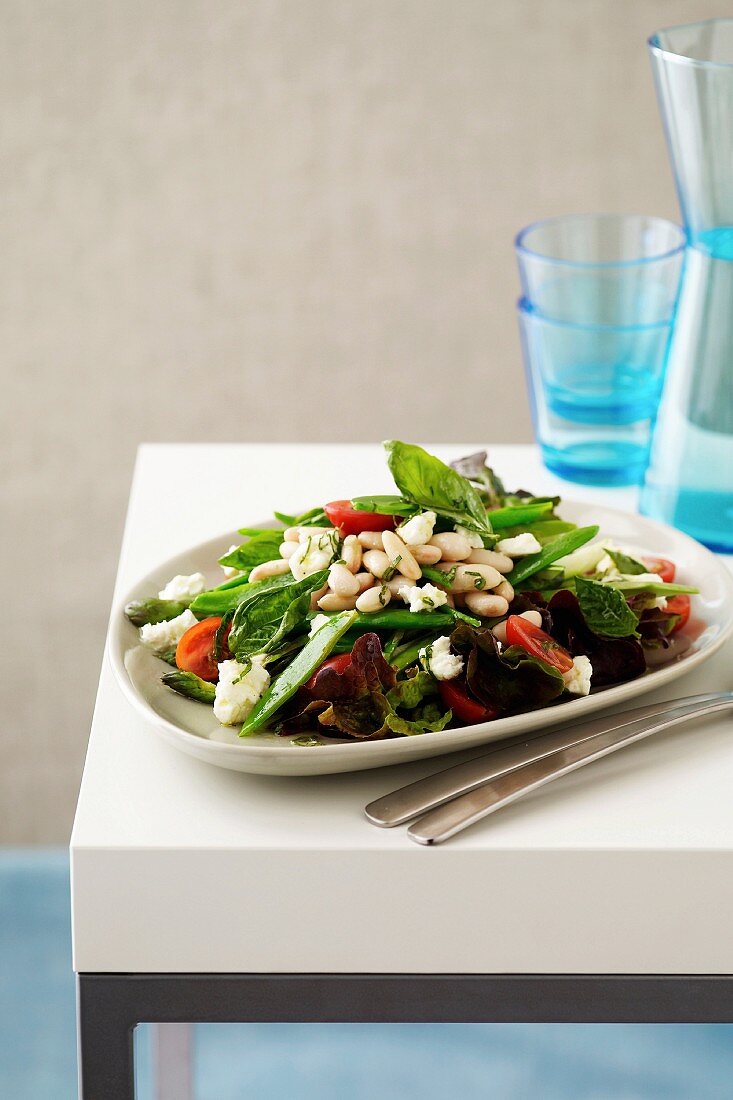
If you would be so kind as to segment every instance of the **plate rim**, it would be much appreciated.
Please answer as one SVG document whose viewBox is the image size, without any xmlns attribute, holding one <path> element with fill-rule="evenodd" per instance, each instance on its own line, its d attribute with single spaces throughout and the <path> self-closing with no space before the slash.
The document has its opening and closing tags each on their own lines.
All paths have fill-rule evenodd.
<svg viewBox="0 0 733 1100">
<path fill-rule="evenodd" d="M 711 559 L 731 601 L 731 613 L 721 627 L 717 636 L 701 649 L 678 661 L 651 671 L 645 676 L 616 685 L 594 695 L 568 700 L 557 707 L 541 708 L 495 721 L 460 727 L 461 732 L 473 731 L 476 736 L 496 730 L 498 723 L 507 723 L 506 733 L 487 741 L 478 740 L 471 746 L 450 746 L 450 736 L 455 730 L 431 731 L 415 739 L 422 745 L 435 747 L 435 756 L 496 743 L 523 732 L 531 733 L 544 727 L 539 716 L 552 715 L 546 726 L 558 725 L 615 704 L 607 701 L 608 692 L 633 684 L 648 683 L 649 688 L 633 693 L 641 695 L 660 687 L 681 675 L 680 668 L 690 672 L 714 655 L 733 634 L 733 575 L 719 556 L 686 533 L 652 518 L 599 503 L 563 498 L 560 505 L 590 509 L 594 508 L 650 526 L 662 536 L 667 532 L 692 545 L 697 553 L 701 551 Z M 250 738 L 242 738 L 238 742 L 218 741 L 187 730 L 159 713 L 136 688 L 125 666 L 125 655 L 130 647 L 125 647 L 120 633 L 129 625 L 123 609 L 136 595 L 137 590 L 154 575 L 165 571 L 169 564 L 206 546 L 231 539 L 234 532 L 228 530 L 185 548 L 161 562 L 130 586 L 124 597 L 113 602 L 105 650 L 118 684 L 135 709 L 171 744 L 200 758 L 203 746 L 207 755 L 220 756 L 220 761 L 208 760 L 213 766 L 236 754 L 241 760 L 294 760 L 291 743 L 262 743 Z M 403 745 L 404 737 L 373 742 L 340 742 L 326 743 L 330 752 L 350 753 L 343 759 L 356 763 L 374 752 L 373 746 Z M 407 762 L 409 758 L 375 761 L 375 767 Z M 631 700 L 617 700 L 620 705 Z M 513 728 L 519 722 L 521 729 Z"/>
</svg>

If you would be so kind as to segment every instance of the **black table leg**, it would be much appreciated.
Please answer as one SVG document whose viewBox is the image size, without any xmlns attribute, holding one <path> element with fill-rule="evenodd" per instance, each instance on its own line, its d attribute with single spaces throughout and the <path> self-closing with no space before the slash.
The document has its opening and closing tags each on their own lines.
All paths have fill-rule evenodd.
<svg viewBox="0 0 733 1100">
<path fill-rule="evenodd" d="M 501 975 L 217 974 L 82 974 L 78 977 L 80 1085 L 80 1100 L 134 1100 L 133 1029 L 138 1023 L 263 1022 L 497 1023 L 502 1022 L 733 1023 L 733 977 L 729 975 Z"/>
</svg>

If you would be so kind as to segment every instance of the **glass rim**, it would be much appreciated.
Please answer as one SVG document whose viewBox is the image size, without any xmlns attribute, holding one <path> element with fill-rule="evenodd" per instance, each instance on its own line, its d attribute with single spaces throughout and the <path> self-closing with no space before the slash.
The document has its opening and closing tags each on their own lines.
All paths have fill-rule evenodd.
<svg viewBox="0 0 733 1100">
<path fill-rule="evenodd" d="M 621 213 L 575 213 L 555 216 L 535 221 L 519 230 L 514 241 L 515 250 L 521 254 L 551 264 L 587 270 L 619 269 L 660 262 L 671 258 L 684 251 L 687 245 L 687 237 L 684 229 L 675 223 L 656 215 Z M 597 261 L 587 260 L 574 260 L 551 256 L 528 247 L 524 242 L 527 235 L 537 229 L 572 220 L 603 221 L 619 221 L 641 219 L 671 228 L 679 234 L 680 243 L 663 251 L 639 257 L 634 259 Z"/>
<path fill-rule="evenodd" d="M 623 324 L 592 322 L 586 323 L 562 320 L 549 317 L 538 311 L 525 295 L 517 299 L 516 308 L 521 318 L 531 319 L 547 325 L 570 330 L 579 330 L 585 332 L 601 332 L 607 335 L 616 332 L 623 333 L 671 329 L 674 320 L 674 316 L 662 321 L 641 323 Z"/>
<path fill-rule="evenodd" d="M 678 30 L 689 30 L 717 24 L 733 24 L 733 17 L 713 17 L 708 19 L 695 21 L 663 27 L 653 33 L 647 40 L 647 46 L 651 52 L 667 60 L 693 67 L 729 69 L 733 68 L 733 61 L 728 62 L 697 58 L 665 48 L 659 43 L 659 35 Z"/>
</svg>

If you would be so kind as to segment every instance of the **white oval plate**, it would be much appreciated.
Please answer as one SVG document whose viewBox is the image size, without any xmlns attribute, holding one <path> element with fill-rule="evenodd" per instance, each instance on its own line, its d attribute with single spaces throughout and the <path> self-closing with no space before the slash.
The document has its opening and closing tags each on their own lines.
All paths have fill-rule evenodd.
<svg viewBox="0 0 733 1100">
<path fill-rule="evenodd" d="M 581 526 L 599 524 L 601 536 L 629 547 L 675 560 L 679 582 L 698 586 L 701 594 L 694 598 L 692 621 L 702 625 L 683 656 L 628 683 L 617 685 L 548 708 L 467 727 L 373 742 L 335 742 L 308 748 L 268 732 L 240 739 L 235 729 L 220 726 L 209 707 L 177 695 L 159 681 L 168 666 L 138 643 L 138 633 L 122 611 L 128 601 L 153 597 L 173 575 L 203 572 L 212 586 L 221 582 L 222 573 L 216 562 L 238 538 L 235 532 L 207 541 L 171 559 L 143 578 L 114 611 L 108 651 L 118 680 L 125 694 L 154 730 L 175 747 L 216 766 L 253 773 L 295 776 L 344 772 L 380 767 L 465 749 L 584 717 L 599 709 L 623 703 L 666 684 L 710 658 L 733 631 L 733 578 L 722 561 L 694 540 L 676 530 L 646 518 L 603 507 L 567 501 L 558 509 L 564 518 Z"/>
</svg>

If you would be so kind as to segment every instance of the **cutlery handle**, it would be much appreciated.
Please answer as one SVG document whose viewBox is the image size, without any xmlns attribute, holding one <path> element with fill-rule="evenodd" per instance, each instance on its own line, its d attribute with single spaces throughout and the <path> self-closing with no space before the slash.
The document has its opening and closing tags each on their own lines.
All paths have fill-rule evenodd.
<svg viewBox="0 0 733 1100">
<path fill-rule="evenodd" d="M 733 708 L 733 692 L 681 700 L 652 716 L 639 717 L 618 727 L 575 742 L 551 754 L 513 770 L 463 795 L 423 816 L 408 829 L 408 834 L 415 842 L 426 845 L 441 843 L 465 828 L 544 785 L 616 750 L 695 717 Z"/>
<path fill-rule="evenodd" d="M 474 790 L 518 768 L 543 759 L 559 750 L 607 732 L 623 729 L 644 718 L 656 718 L 687 702 L 698 705 L 721 698 L 721 692 L 654 704 L 572 725 L 531 738 L 521 737 L 503 743 L 499 748 L 447 769 L 443 769 L 375 800 L 365 807 L 366 816 L 374 824 L 381 827 L 393 827 L 404 823 L 459 796 Z"/>
</svg>

